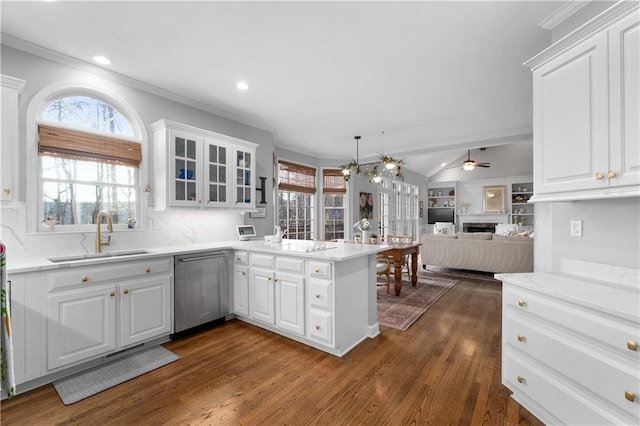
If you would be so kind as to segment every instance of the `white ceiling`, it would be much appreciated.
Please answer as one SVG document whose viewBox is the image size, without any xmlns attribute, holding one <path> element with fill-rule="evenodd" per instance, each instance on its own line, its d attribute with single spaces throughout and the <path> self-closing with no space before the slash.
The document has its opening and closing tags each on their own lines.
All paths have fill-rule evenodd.
<svg viewBox="0 0 640 426">
<path fill-rule="evenodd" d="M 355 156 L 354 135 L 361 135 L 360 159 L 379 153 L 404 157 L 408 169 L 430 176 L 442 161 L 451 161 L 465 155 L 467 147 L 489 146 L 521 140 L 531 133 L 532 96 L 531 74 L 521 63 L 550 44 L 550 34 L 536 25 L 565 3 L 552 1 L 430 2 L 163 2 L 16 2 L 2 1 L 1 33 L 89 62 L 94 54 L 103 54 L 114 60 L 110 70 L 189 98 L 225 115 L 274 130 L 277 146 L 323 158 L 349 159 Z M 241 79 L 252 85 L 248 92 L 239 92 L 234 85 Z"/>
</svg>

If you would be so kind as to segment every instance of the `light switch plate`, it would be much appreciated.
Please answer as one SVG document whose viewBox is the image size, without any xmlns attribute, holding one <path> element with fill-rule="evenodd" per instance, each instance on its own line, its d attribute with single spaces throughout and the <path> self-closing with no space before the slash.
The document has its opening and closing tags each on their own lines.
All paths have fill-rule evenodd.
<svg viewBox="0 0 640 426">
<path fill-rule="evenodd" d="M 576 237 L 582 237 L 582 220 L 571 220 L 571 224 L 570 228 L 571 236 Z"/>
</svg>

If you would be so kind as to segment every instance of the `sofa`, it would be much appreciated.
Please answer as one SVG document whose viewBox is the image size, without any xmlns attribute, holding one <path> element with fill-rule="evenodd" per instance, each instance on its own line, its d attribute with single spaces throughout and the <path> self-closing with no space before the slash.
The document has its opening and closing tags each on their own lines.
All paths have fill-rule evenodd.
<svg viewBox="0 0 640 426">
<path fill-rule="evenodd" d="M 493 233 L 442 233 L 440 234 L 424 234 L 421 238 L 420 254 L 424 270 L 429 265 L 451 268 L 497 273 L 533 272 L 533 257 L 534 249 L 533 238 L 526 236 L 493 234 Z"/>
</svg>

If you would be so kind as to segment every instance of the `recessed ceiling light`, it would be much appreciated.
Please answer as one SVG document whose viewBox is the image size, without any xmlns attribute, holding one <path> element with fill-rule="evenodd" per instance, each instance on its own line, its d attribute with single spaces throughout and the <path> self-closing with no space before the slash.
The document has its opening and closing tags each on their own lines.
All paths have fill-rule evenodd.
<svg viewBox="0 0 640 426">
<path fill-rule="evenodd" d="M 96 63 L 103 65 L 111 65 L 112 63 L 112 61 L 108 58 L 104 56 L 100 55 L 97 55 L 93 57 L 93 58 Z"/>
<path fill-rule="evenodd" d="M 250 86 L 249 85 L 249 84 L 243 81 L 241 81 L 236 84 L 236 88 L 239 90 L 244 91 L 248 90 Z"/>
<path fill-rule="evenodd" d="M 447 165 L 446 161 L 445 163 L 444 161 L 442 164 L 441 162 L 441 167 L 443 167 Z"/>
</svg>

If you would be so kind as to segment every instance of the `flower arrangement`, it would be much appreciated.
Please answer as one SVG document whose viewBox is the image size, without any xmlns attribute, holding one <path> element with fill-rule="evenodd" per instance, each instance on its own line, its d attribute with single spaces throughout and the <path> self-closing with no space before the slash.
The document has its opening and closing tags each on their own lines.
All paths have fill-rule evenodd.
<svg viewBox="0 0 640 426">
<path fill-rule="evenodd" d="M 366 219 L 362 219 L 354 223 L 354 228 L 356 228 L 360 230 L 361 231 L 368 231 L 370 228 L 370 224 L 368 220 Z"/>
</svg>

